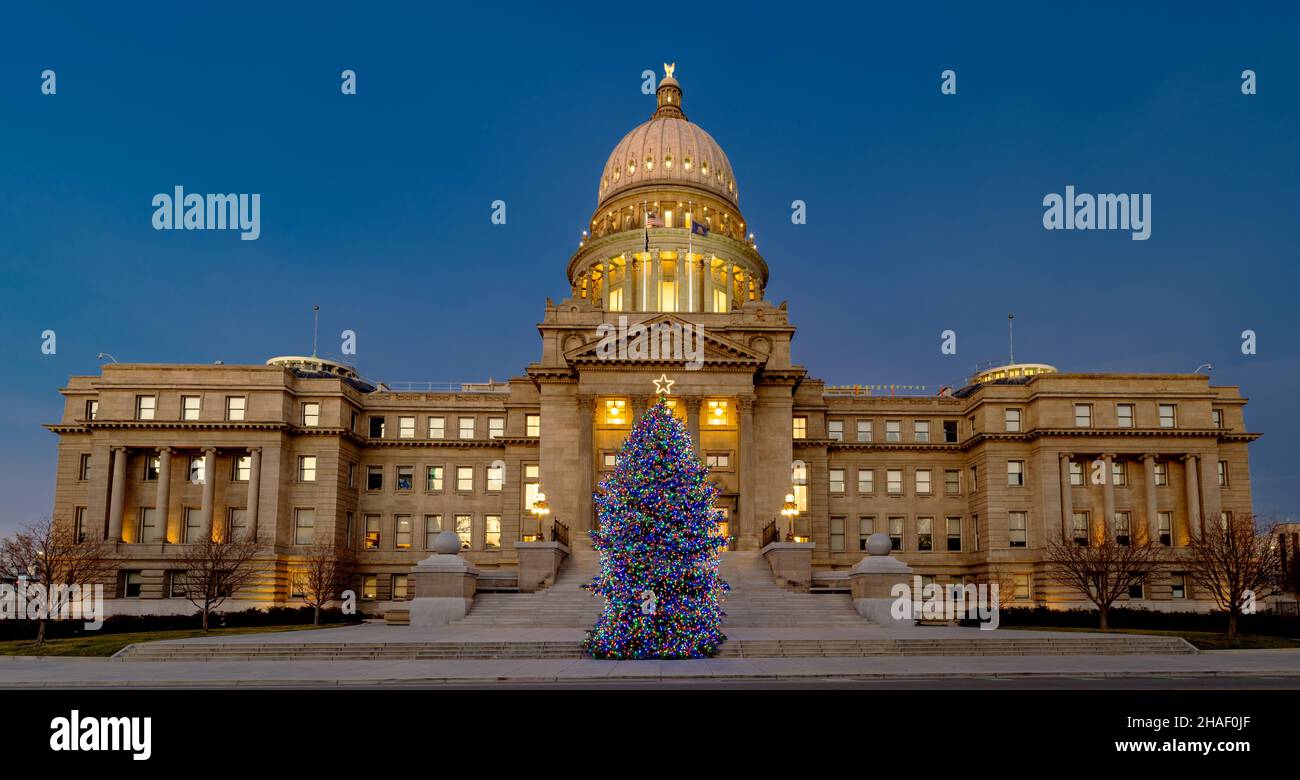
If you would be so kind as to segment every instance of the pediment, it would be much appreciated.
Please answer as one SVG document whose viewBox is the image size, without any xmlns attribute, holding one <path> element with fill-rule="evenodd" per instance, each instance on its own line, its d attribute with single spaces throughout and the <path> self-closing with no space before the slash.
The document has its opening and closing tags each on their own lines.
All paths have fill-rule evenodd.
<svg viewBox="0 0 1300 780">
<path fill-rule="evenodd" d="M 695 339 L 702 335 L 702 361 L 707 364 L 751 365 L 758 369 L 766 364 L 768 356 L 734 340 L 711 333 L 706 327 L 690 322 L 670 313 L 663 313 L 642 322 L 623 323 L 621 319 L 598 331 L 592 331 L 582 334 L 585 342 L 565 350 L 564 357 L 569 364 L 637 363 L 642 364 L 679 364 L 687 361 L 685 355 L 695 350 Z M 656 335 L 658 347 L 672 346 L 675 342 L 684 346 L 675 348 L 672 354 L 666 355 L 652 343 L 651 334 Z M 640 347 L 635 343 L 638 339 L 643 339 Z"/>
</svg>

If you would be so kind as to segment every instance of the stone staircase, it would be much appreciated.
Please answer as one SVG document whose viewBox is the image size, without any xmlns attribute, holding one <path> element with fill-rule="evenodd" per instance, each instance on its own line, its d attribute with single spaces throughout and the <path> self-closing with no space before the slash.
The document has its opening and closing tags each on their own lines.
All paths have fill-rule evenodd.
<svg viewBox="0 0 1300 780">
<path fill-rule="evenodd" d="M 573 549 L 562 565 L 553 585 L 549 588 L 531 593 L 481 593 L 476 596 L 472 608 L 466 617 L 451 624 L 458 627 L 573 628 L 589 629 L 594 626 L 603 606 L 602 599 L 581 588 L 583 584 L 590 583 L 598 570 L 598 554 L 588 547 Z"/>
<path fill-rule="evenodd" d="M 800 593 L 787 590 L 777 584 L 769 565 L 760 553 L 731 551 L 723 554 L 720 566 L 722 578 L 732 586 L 724 604 L 724 627 L 787 628 L 818 627 L 863 627 L 867 625 L 853 607 L 851 597 L 845 593 Z"/>
</svg>

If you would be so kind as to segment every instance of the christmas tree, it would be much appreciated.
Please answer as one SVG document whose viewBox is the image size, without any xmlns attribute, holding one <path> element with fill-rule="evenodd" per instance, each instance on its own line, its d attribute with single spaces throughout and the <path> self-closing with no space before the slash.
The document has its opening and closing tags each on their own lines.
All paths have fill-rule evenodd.
<svg viewBox="0 0 1300 780">
<path fill-rule="evenodd" d="M 615 471 L 600 483 L 594 500 L 600 529 L 591 533 L 594 548 L 600 553 L 600 570 L 594 582 L 584 587 L 607 600 L 600 617 L 585 646 L 592 657 L 616 659 L 686 658 L 713 656 L 723 640 L 721 598 L 728 586 L 719 578 L 718 557 L 725 540 L 716 534 L 717 513 L 712 507 L 718 488 L 707 480 L 708 472 L 695 455 L 689 435 L 662 398 L 638 420 L 618 456 Z"/>
</svg>

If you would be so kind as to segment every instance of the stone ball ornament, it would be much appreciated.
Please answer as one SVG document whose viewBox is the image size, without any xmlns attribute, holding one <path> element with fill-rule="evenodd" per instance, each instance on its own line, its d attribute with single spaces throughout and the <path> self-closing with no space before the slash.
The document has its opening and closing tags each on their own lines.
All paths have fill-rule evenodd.
<svg viewBox="0 0 1300 780">
<path fill-rule="evenodd" d="M 439 554 L 446 555 L 457 555 L 461 548 L 461 544 L 459 536 L 454 532 L 450 530 L 444 530 L 434 538 L 434 551 Z"/>
<path fill-rule="evenodd" d="M 885 532 L 877 532 L 870 535 L 866 542 L 866 549 L 869 555 L 874 556 L 885 556 L 889 555 L 892 549 L 892 543 L 890 538 Z"/>
</svg>

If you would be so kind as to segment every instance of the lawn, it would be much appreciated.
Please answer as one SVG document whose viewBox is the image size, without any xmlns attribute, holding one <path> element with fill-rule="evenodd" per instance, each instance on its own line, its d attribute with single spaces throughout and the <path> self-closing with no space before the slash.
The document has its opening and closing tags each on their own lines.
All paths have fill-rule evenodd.
<svg viewBox="0 0 1300 780">
<path fill-rule="evenodd" d="M 1234 642 L 1229 642 L 1225 633 L 1211 632 L 1131 629 L 1127 628 L 1102 630 L 1095 628 L 1040 626 L 1019 626 L 1003 626 L 1007 629 L 1042 631 L 1082 632 L 1181 637 L 1200 650 L 1251 649 L 1300 649 L 1300 640 L 1282 637 L 1239 634 Z"/>
<path fill-rule="evenodd" d="M 164 640 L 195 638 L 205 636 L 200 629 L 180 630 L 94 634 L 70 638 L 48 639 L 44 646 L 39 646 L 32 640 L 14 640 L 0 641 L 0 655 L 109 657 L 128 644 Z M 296 624 L 294 625 L 224 628 L 213 629 L 206 635 L 211 637 L 244 634 L 306 630 L 316 628 L 311 625 Z M 340 624 L 328 624 L 320 628 L 337 628 Z"/>
</svg>

